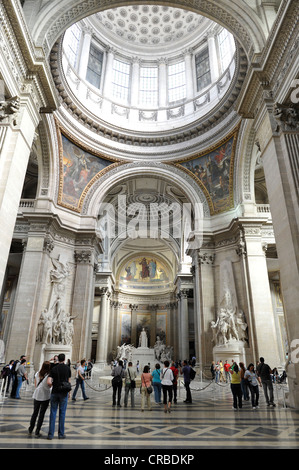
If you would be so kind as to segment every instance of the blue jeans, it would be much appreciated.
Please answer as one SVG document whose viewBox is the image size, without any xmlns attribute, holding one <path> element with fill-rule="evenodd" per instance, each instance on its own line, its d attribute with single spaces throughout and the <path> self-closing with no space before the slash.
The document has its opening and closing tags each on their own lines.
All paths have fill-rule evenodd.
<svg viewBox="0 0 299 470">
<path fill-rule="evenodd" d="M 80 379 L 76 379 L 76 384 L 72 397 L 72 399 L 75 399 L 77 392 L 79 388 L 79 386 L 81 386 L 82 394 L 84 401 L 87 397 L 85 391 L 85 387 L 84 380 Z"/>
<path fill-rule="evenodd" d="M 153 382 L 154 393 L 155 399 L 155 403 L 161 403 L 161 394 L 162 386 L 161 382 Z"/>
<path fill-rule="evenodd" d="M 59 407 L 59 415 L 58 436 L 60 437 L 64 436 L 65 430 L 65 419 L 68 400 L 68 395 L 64 395 L 57 393 L 52 393 L 50 401 L 51 405 L 50 412 L 50 419 L 48 437 L 53 437 L 55 430 L 55 425 L 57 410 Z"/>
<path fill-rule="evenodd" d="M 17 386 L 15 398 L 20 398 L 20 393 L 19 393 L 22 386 L 22 376 L 18 376 L 16 380 L 17 380 Z"/>
</svg>

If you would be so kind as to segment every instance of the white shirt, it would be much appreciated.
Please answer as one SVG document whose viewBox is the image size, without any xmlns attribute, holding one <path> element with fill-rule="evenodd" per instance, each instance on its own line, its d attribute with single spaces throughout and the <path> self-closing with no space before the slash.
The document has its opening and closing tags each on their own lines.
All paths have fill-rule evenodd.
<svg viewBox="0 0 299 470">
<path fill-rule="evenodd" d="M 163 368 L 163 369 L 160 376 L 162 385 L 173 385 L 173 380 L 174 378 L 172 370 L 167 368 Z"/>
<path fill-rule="evenodd" d="M 48 376 L 46 375 L 41 383 L 40 382 L 39 373 L 38 371 L 35 375 L 36 384 L 37 386 L 33 394 L 33 398 L 38 401 L 45 401 L 50 399 L 51 393 L 51 389 L 52 388 L 47 385 L 47 380 Z"/>
</svg>

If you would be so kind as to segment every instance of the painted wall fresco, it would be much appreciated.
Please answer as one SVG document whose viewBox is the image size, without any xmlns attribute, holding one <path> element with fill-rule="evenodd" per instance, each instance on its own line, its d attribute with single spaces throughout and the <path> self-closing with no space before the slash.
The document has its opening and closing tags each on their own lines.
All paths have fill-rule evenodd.
<svg viewBox="0 0 299 470">
<path fill-rule="evenodd" d="M 233 178 L 234 156 L 237 133 L 213 150 L 208 153 L 178 164 L 189 172 L 200 185 L 207 198 L 210 207 L 211 215 L 229 210 L 233 207 Z"/>
<path fill-rule="evenodd" d="M 119 281 L 120 283 L 120 287 L 126 287 L 138 289 L 149 289 L 164 288 L 169 285 L 170 281 L 169 273 L 166 267 L 155 257 L 144 255 L 146 256 L 140 256 L 129 260 L 123 267 L 120 273 Z"/>
<path fill-rule="evenodd" d="M 131 314 L 124 312 L 126 313 L 121 313 L 121 344 L 130 344 L 131 342 Z"/>
<path fill-rule="evenodd" d="M 84 194 L 86 189 L 97 174 L 114 163 L 115 162 L 93 155 L 78 146 L 61 133 L 61 139 L 60 160 L 61 158 L 60 192 L 59 203 L 68 207 L 77 209 L 79 208 L 81 199 Z"/>
</svg>

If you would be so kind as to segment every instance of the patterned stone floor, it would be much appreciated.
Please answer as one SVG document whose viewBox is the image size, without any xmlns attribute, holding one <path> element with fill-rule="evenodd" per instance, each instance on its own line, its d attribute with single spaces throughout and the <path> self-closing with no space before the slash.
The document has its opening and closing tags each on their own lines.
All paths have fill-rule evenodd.
<svg viewBox="0 0 299 470">
<path fill-rule="evenodd" d="M 66 440 L 60 440 L 55 437 L 51 442 L 46 439 L 47 435 L 49 412 L 47 412 L 42 430 L 42 438 L 28 437 L 27 431 L 32 410 L 32 390 L 22 390 L 22 400 L 0 398 L 0 449 L 103 449 L 116 452 L 122 450 L 122 455 L 135 449 L 141 449 L 145 452 L 182 450 L 191 452 L 203 449 L 235 448 L 244 449 L 250 448 L 261 449 L 299 449 L 299 412 L 284 407 L 283 392 L 281 387 L 275 389 L 276 407 L 267 408 L 261 389 L 260 409 L 252 410 L 250 402 L 245 402 L 242 410 L 234 411 L 232 407 L 232 398 L 229 385 L 219 385 L 193 381 L 193 404 L 184 404 L 185 392 L 182 388 L 179 395 L 178 404 L 173 405 L 171 414 L 164 414 L 162 405 L 153 404 L 152 411 L 140 412 L 140 392 L 136 389 L 136 406 L 133 410 L 131 407 L 112 408 L 112 389 L 96 385 L 91 381 L 87 381 L 86 389 L 90 399 L 83 401 L 79 390 L 76 403 L 69 400 L 66 421 Z"/>
</svg>

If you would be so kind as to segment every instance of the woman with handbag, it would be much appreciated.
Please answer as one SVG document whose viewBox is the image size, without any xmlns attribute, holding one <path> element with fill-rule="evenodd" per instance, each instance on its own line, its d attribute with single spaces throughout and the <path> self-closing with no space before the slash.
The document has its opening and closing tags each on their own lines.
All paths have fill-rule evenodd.
<svg viewBox="0 0 299 470">
<path fill-rule="evenodd" d="M 151 405 L 151 394 L 153 389 L 152 388 L 152 376 L 149 370 L 149 366 L 146 365 L 141 376 L 141 385 L 140 389 L 141 393 L 141 410 L 143 413 L 144 409 L 145 401 L 146 401 L 148 409 L 150 412 L 152 410 Z"/>
<path fill-rule="evenodd" d="M 127 407 L 128 403 L 128 397 L 130 393 L 131 401 L 131 407 L 135 407 L 135 394 L 136 382 L 135 382 L 137 375 L 136 371 L 134 370 L 132 366 L 132 362 L 128 362 L 128 368 L 126 372 L 125 389 L 124 406 Z"/>
<path fill-rule="evenodd" d="M 34 409 L 33 413 L 31 417 L 30 424 L 28 431 L 29 435 L 31 435 L 35 426 L 36 420 L 38 419 L 35 434 L 36 438 L 40 436 L 40 430 L 44 421 L 44 417 L 49 405 L 51 394 L 51 389 L 47 383 L 47 379 L 50 372 L 51 366 L 50 361 L 45 361 L 42 366 L 40 371 L 35 374 L 35 390 L 33 394 L 34 404 Z"/>
</svg>

